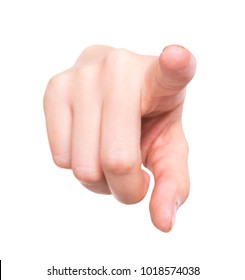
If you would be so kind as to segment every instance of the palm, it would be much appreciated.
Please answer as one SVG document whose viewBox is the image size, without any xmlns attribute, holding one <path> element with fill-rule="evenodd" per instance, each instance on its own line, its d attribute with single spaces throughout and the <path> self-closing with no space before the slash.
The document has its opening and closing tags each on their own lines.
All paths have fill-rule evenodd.
<svg viewBox="0 0 245 280">
<path fill-rule="evenodd" d="M 161 111 L 158 111 L 158 115 L 151 117 L 148 116 L 142 117 L 141 140 L 142 161 L 145 166 L 152 170 L 154 167 L 156 162 L 161 158 L 166 158 L 169 154 L 174 158 L 174 154 L 171 154 L 172 150 L 176 148 L 174 146 L 176 141 L 180 145 L 184 145 L 186 146 L 185 150 L 187 150 L 187 145 L 182 128 L 181 121 L 181 116 L 183 104 L 183 101 L 179 102 L 181 95 L 184 99 L 184 92 L 177 95 L 170 97 L 162 98 L 162 104 L 158 105 L 161 107 Z M 178 135 L 178 139 L 174 140 Z"/>
</svg>

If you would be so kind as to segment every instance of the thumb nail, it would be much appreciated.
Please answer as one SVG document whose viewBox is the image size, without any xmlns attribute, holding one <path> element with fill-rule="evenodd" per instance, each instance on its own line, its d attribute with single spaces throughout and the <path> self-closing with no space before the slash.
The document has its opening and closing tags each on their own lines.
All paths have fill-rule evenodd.
<svg viewBox="0 0 245 280">
<path fill-rule="evenodd" d="M 174 208 L 173 207 L 172 218 L 172 228 L 174 224 L 176 219 L 176 214 L 179 207 L 178 202 L 176 202 Z"/>
</svg>

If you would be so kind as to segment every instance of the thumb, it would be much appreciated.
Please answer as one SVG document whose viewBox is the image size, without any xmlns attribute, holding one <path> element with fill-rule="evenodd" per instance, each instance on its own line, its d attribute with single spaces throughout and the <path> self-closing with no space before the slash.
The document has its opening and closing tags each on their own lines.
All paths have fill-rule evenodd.
<svg viewBox="0 0 245 280">
<path fill-rule="evenodd" d="M 155 96 L 167 96 L 174 95 L 178 93 L 186 87 L 193 77 L 195 73 L 196 67 L 196 61 L 194 57 L 190 51 L 181 46 L 176 45 L 172 45 L 163 49 L 161 54 L 152 64 L 149 72 L 149 76 L 151 88 L 150 92 Z"/>
<path fill-rule="evenodd" d="M 166 130 L 161 132 L 149 149 L 144 165 L 153 173 L 154 179 L 154 186 L 150 202 L 150 211 L 153 224 L 159 229 L 164 232 L 170 231 L 174 224 L 176 212 L 180 206 L 184 203 L 188 196 L 190 187 L 190 182 L 188 168 L 188 144 L 185 138 L 181 122 L 179 121 L 172 125 L 166 134 Z"/>
</svg>

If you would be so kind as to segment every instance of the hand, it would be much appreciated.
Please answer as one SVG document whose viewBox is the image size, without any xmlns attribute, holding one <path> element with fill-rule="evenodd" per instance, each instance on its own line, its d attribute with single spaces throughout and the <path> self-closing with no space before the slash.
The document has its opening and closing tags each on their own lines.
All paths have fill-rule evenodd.
<svg viewBox="0 0 245 280">
<path fill-rule="evenodd" d="M 112 194 L 120 201 L 127 204 L 136 203 L 143 199 L 146 194 L 149 184 L 149 175 L 141 169 L 141 163 L 154 174 L 155 184 L 150 203 L 150 211 L 153 224 L 162 231 L 166 232 L 170 231 L 174 223 L 176 211 L 186 199 L 189 192 L 189 179 L 187 162 L 188 152 L 188 146 L 182 127 L 182 110 L 185 97 L 185 88 L 194 75 L 196 65 L 194 56 L 187 50 L 180 46 L 169 46 L 165 48 L 159 57 L 139 55 L 127 50 L 95 45 L 85 49 L 72 68 L 52 78 L 49 83 L 44 98 L 44 107 L 49 141 L 54 162 L 60 167 L 72 169 L 77 179 L 86 187 L 94 192 L 104 194 Z"/>
</svg>

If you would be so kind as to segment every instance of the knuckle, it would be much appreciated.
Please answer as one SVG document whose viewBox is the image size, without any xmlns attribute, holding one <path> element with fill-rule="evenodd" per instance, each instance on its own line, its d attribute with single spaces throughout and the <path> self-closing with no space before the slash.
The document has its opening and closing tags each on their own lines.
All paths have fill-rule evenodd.
<svg viewBox="0 0 245 280">
<path fill-rule="evenodd" d="M 190 150 L 188 142 L 186 140 L 186 150 L 187 155 L 188 157 L 189 153 Z"/>
<path fill-rule="evenodd" d="M 190 184 L 189 180 L 183 184 L 183 193 L 184 199 L 185 201 L 188 197 L 190 192 Z"/>
<path fill-rule="evenodd" d="M 84 48 L 81 55 L 85 55 L 83 54 L 87 55 L 94 54 L 94 52 L 100 50 L 102 46 L 103 47 L 108 47 L 106 46 L 97 44 L 93 44 L 91 45 L 90 45 Z"/>
<path fill-rule="evenodd" d="M 44 108 L 55 103 L 59 102 L 60 96 L 69 91 L 70 86 L 71 88 L 72 82 L 72 76 L 70 72 L 69 71 L 65 71 L 65 72 L 56 75 L 51 78 L 48 83 L 46 89 L 43 100 Z"/>
<path fill-rule="evenodd" d="M 87 65 L 85 64 L 81 66 L 74 66 L 73 69 L 70 70 L 71 73 L 70 74 L 72 77 L 72 82 L 74 86 L 74 82 L 78 84 L 76 85 L 81 88 L 85 87 L 87 85 L 91 86 L 95 82 L 97 73 L 97 69 L 95 65 Z"/>
<path fill-rule="evenodd" d="M 70 158 L 68 157 L 54 155 L 53 158 L 54 163 L 59 167 L 62 168 L 69 169 L 70 167 Z"/>
<path fill-rule="evenodd" d="M 127 50 L 122 48 L 118 48 L 116 49 L 112 49 L 108 54 L 105 59 L 105 63 L 110 67 L 112 67 L 112 69 L 119 68 L 126 65 L 127 61 L 128 61 L 130 52 Z"/>
<path fill-rule="evenodd" d="M 113 48 L 108 55 L 110 57 L 116 59 L 123 57 L 127 57 L 130 52 L 126 49 L 122 48 Z"/>
<path fill-rule="evenodd" d="M 48 84 L 47 89 L 54 90 L 55 92 L 64 88 L 64 87 L 67 88 L 71 83 L 71 73 L 70 71 L 67 71 L 63 72 L 54 76 L 49 80 Z"/>
<path fill-rule="evenodd" d="M 117 196 L 118 201 L 122 202 L 121 203 L 129 205 L 139 203 L 145 196 L 145 194 L 143 193 L 128 192 L 130 193 L 125 193 L 120 196 Z"/>
<path fill-rule="evenodd" d="M 107 172 L 114 173 L 120 175 L 126 174 L 129 173 L 134 170 L 137 165 L 138 167 L 138 162 L 136 157 L 132 157 L 131 155 L 125 154 L 120 154 L 114 155 L 111 153 L 110 153 L 103 159 L 102 164 L 104 168 Z"/>
<path fill-rule="evenodd" d="M 189 153 L 189 145 L 186 139 L 184 139 L 183 142 L 183 148 L 182 146 L 183 151 L 185 151 L 187 157 Z"/>
<path fill-rule="evenodd" d="M 88 185 L 95 184 L 101 181 L 102 180 L 102 176 L 101 172 L 97 169 L 96 168 L 92 168 L 76 166 L 74 167 L 73 168 L 73 173 L 74 175 L 79 181 Z"/>
<path fill-rule="evenodd" d="M 189 178 L 187 178 L 180 183 L 179 184 L 179 191 L 182 203 L 181 204 L 185 202 L 187 199 L 189 195 L 190 191 L 190 183 Z"/>
</svg>

